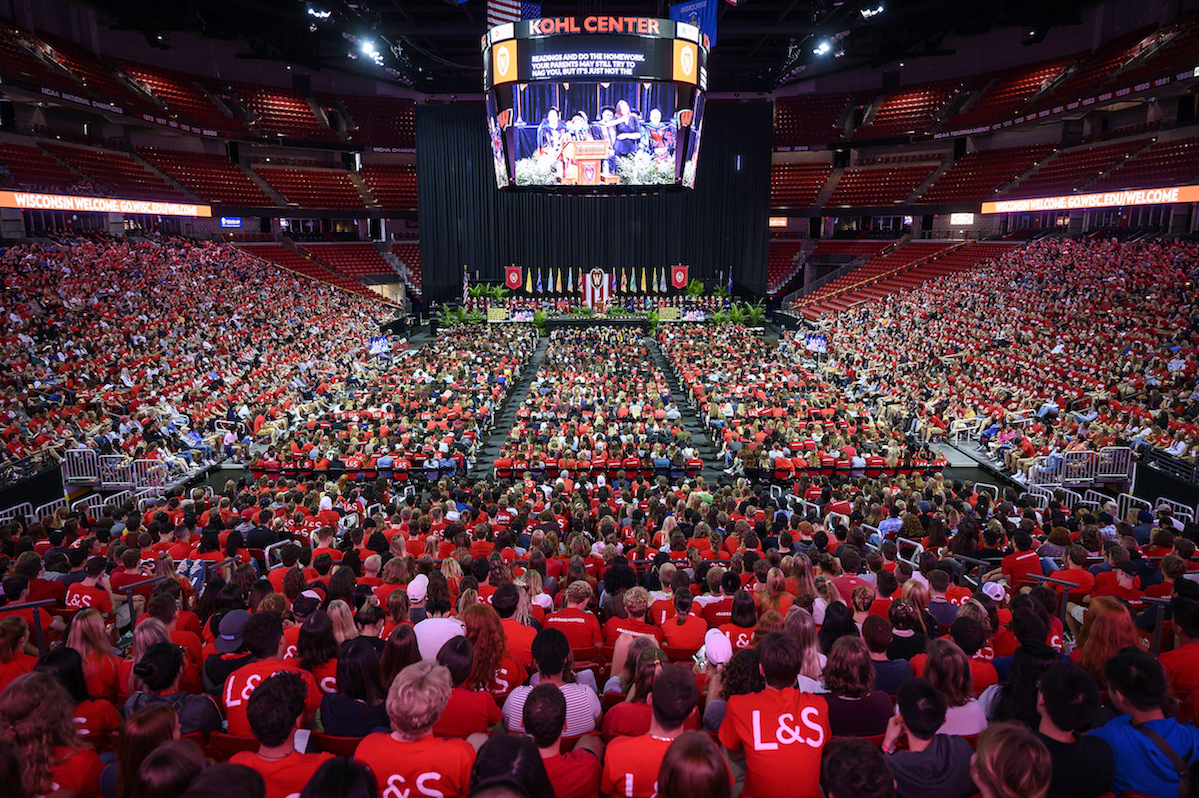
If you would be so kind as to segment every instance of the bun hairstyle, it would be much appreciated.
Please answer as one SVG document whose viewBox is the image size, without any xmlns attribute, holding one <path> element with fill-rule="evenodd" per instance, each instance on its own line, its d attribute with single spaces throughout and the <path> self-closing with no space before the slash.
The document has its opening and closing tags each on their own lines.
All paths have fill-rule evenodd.
<svg viewBox="0 0 1199 798">
<path fill-rule="evenodd" d="M 143 682 L 148 689 L 154 692 L 160 692 L 171 687 L 177 678 L 183 665 L 183 655 L 179 647 L 172 643 L 158 643 L 151 646 L 133 667 L 133 674 Z"/>
</svg>

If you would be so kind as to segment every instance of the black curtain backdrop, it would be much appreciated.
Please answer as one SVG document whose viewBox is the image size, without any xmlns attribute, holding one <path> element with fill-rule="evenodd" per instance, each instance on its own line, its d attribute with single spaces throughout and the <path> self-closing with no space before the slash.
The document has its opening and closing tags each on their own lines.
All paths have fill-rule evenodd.
<svg viewBox="0 0 1199 798">
<path fill-rule="evenodd" d="M 483 104 L 418 105 L 416 114 L 418 202 L 422 280 L 426 302 L 461 298 L 463 265 L 469 269 L 471 280 L 502 281 L 504 267 L 511 264 L 529 268 L 661 268 L 677 263 L 689 264 L 692 277 L 727 280 L 729 267 L 738 289 L 760 297 L 766 291 L 772 121 L 770 102 L 711 102 L 706 107 L 695 189 L 645 194 L 601 196 L 502 191 L 496 188 Z"/>
</svg>

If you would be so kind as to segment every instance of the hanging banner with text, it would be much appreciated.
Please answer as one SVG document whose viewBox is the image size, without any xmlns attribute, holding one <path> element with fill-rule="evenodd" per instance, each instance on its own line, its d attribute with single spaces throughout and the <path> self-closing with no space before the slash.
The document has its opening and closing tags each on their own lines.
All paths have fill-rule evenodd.
<svg viewBox="0 0 1199 798">
<path fill-rule="evenodd" d="M 212 217 L 211 207 L 207 205 L 187 204 L 102 197 L 60 195 L 7 191 L 0 191 L 0 207 L 35 210 L 52 210 L 76 212 L 94 212 L 194 217 Z"/>
<path fill-rule="evenodd" d="M 1096 208 L 1153 205 L 1199 202 L 1199 185 L 1184 186 L 1146 189 L 1134 189 L 1088 194 L 1081 194 L 1053 197 L 991 201 L 982 203 L 981 214 L 1076 210 Z"/>
</svg>

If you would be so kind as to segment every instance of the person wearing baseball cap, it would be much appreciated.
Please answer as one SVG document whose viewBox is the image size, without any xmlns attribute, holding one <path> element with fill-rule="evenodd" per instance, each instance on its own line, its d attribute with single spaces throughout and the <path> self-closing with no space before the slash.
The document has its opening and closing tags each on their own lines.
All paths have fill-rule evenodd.
<svg viewBox="0 0 1199 798">
<path fill-rule="evenodd" d="M 244 646 L 242 633 L 245 625 L 252 616 L 247 610 L 236 609 L 228 612 L 220 619 L 217 635 L 213 645 L 218 653 L 210 655 L 205 662 L 202 671 L 202 681 L 205 692 L 219 697 L 226 678 L 243 665 L 253 660 Z"/>
<path fill-rule="evenodd" d="M 1139 573 L 1139 569 L 1131 560 L 1125 560 L 1115 565 L 1114 570 L 1116 578 L 1116 584 L 1107 584 L 1092 591 L 1087 601 L 1100 596 L 1114 596 L 1127 602 L 1134 608 L 1140 607 L 1144 593 L 1134 585 Z"/>
</svg>

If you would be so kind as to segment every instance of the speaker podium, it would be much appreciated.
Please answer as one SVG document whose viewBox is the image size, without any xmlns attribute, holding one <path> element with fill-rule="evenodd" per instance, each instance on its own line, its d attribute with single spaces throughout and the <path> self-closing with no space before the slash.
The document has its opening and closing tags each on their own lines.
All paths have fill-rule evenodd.
<svg viewBox="0 0 1199 798">
<path fill-rule="evenodd" d="M 571 141 L 565 145 L 563 155 L 565 166 L 563 173 L 563 185 L 599 185 L 603 182 L 601 176 L 601 164 L 608 156 L 608 143 L 601 141 Z"/>
</svg>

